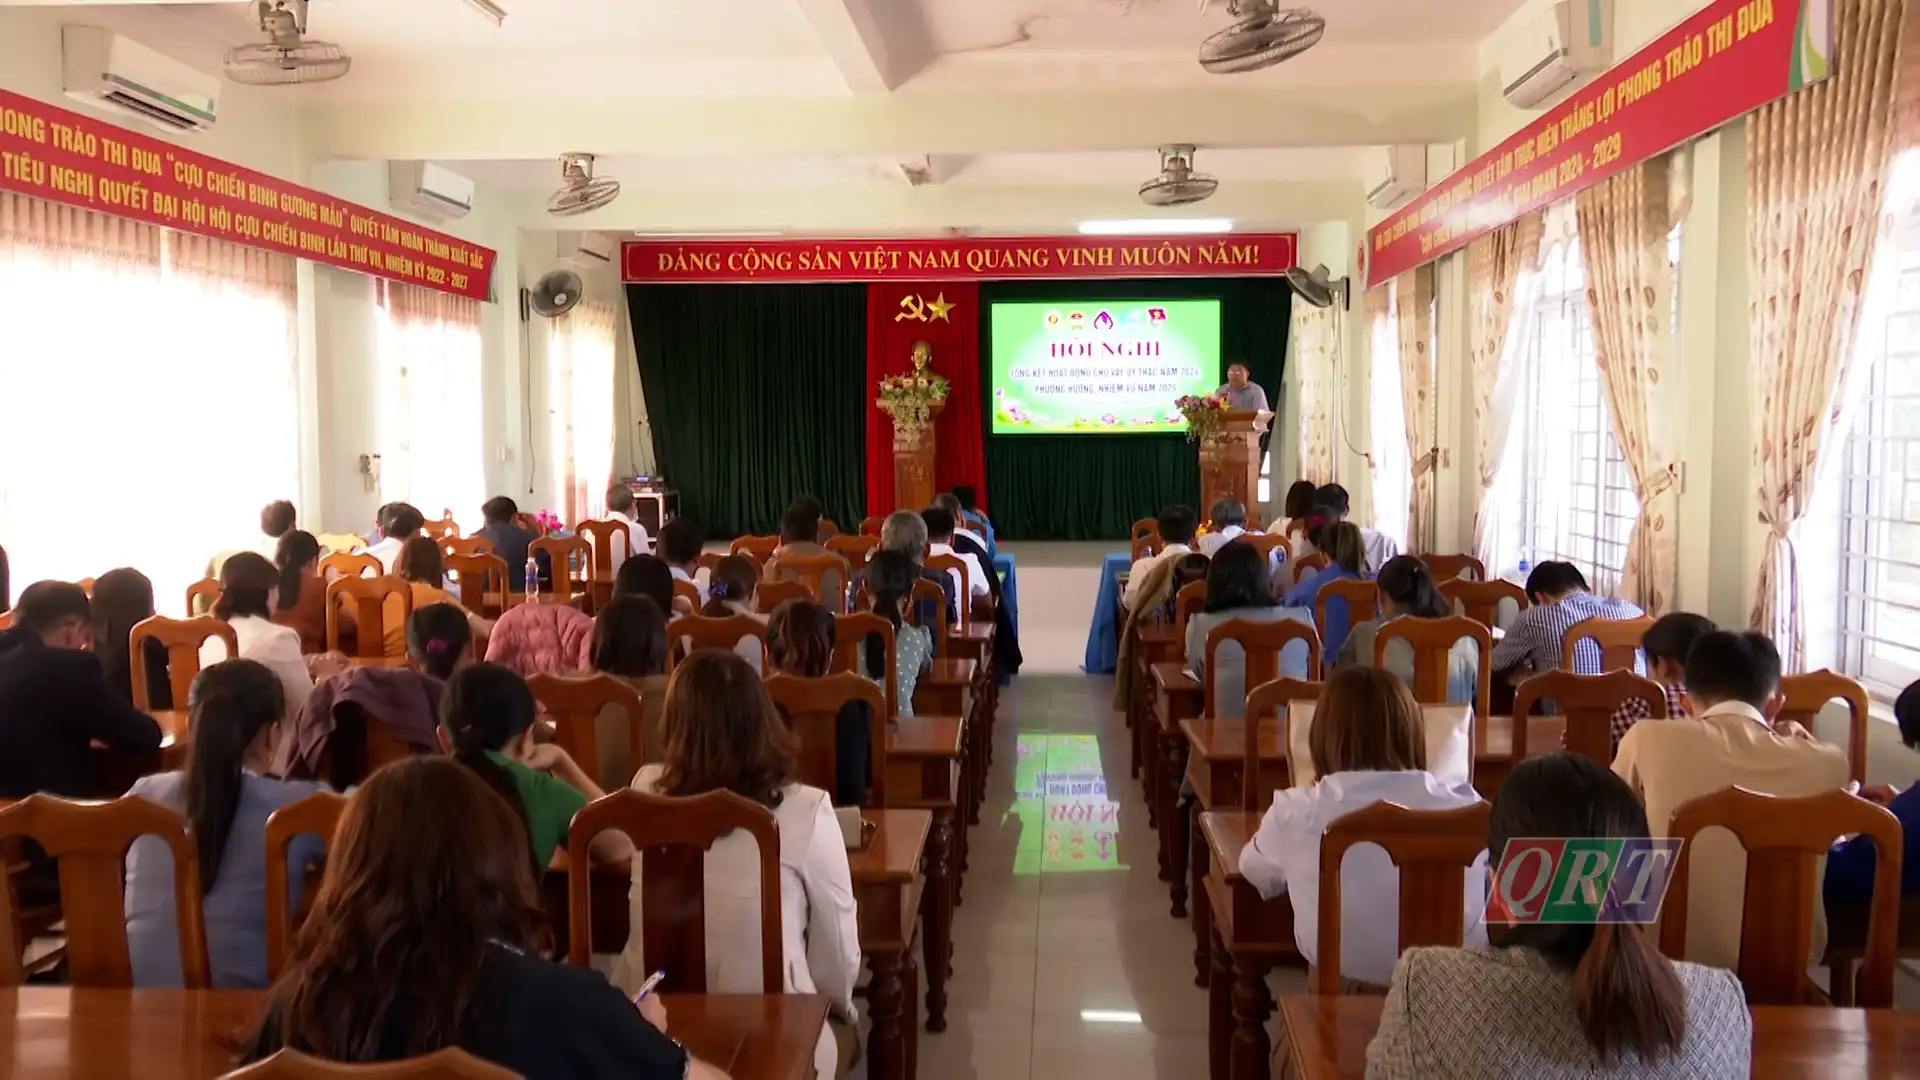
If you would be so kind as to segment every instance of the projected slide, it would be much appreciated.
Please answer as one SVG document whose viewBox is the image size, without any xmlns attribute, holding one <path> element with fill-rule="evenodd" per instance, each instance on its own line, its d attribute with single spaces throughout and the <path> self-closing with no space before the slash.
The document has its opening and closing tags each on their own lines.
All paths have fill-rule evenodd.
<svg viewBox="0 0 1920 1080">
<path fill-rule="evenodd" d="M 1015 874 L 1052 873 L 1123 869 L 1118 850 L 1119 805 L 1108 798 L 1097 735 L 1022 733 L 1017 741 L 1014 814 L 1021 820 L 1021 833 L 1014 864 Z"/>
<path fill-rule="evenodd" d="M 1181 395 L 1210 393 L 1221 384 L 1220 303 L 1216 300 L 1093 301 L 994 303 L 990 313 L 992 411 L 993 434 L 1104 434 L 1182 432 L 1186 424 L 1172 403 Z"/>
</svg>

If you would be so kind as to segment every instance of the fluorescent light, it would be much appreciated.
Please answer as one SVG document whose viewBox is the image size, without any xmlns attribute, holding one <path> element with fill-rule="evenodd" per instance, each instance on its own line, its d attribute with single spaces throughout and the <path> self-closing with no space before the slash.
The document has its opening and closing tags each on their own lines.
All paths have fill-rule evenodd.
<svg viewBox="0 0 1920 1080">
<path fill-rule="evenodd" d="M 467 3 L 496 26 L 502 26 L 507 15 L 506 11 L 490 0 L 466 0 Z"/>
<path fill-rule="evenodd" d="M 1143 219 L 1114 219 L 1082 221 L 1077 228 L 1080 233 L 1090 235 L 1176 235 L 1224 233 L 1232 231 L 1234 224 L 1231 219 L 1219 218 L 1147 218 Z"/>
<path fill-rule="evenodd" d="M 1142 1024 L 1142 1016 L 1135 1011 L 1088 1009 L 1080 1011 L 1080 1016 L 1083 1022 L 1091 1024 Z"/>
</svg>

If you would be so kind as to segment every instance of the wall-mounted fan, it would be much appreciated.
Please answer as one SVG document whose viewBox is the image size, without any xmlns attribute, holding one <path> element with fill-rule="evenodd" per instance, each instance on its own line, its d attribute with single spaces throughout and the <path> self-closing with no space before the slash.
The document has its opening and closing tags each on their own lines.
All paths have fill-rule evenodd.
<svg viewBox="0 0 1920 1080">
<path fill-rule="evenodd" d="M 580 302 L 584 283 L 579 275 L 569 270 L 555 270 L 542 276 L 527 294 L 528 305 L 532 312 L 546 318 L 554 318 L 565 314 Z"/>
<path fill-rule="evenodd" d="M 1273 0 L 1227 0 L 1228 12 L 1239 21 L 1227 29 L 1207 37 L 1200 45 L 1199 60 L 1205 71 L 1218 74 L 1249 72 L 1272 66 L 1299 55 L 1317 43 L 1325 33 L 1325 20 L 1307 8 L 1280 10 Z"/>
<path fill-rule="evenodd" d="M 268 36 L 268 42 L 235 47 L 225 54 L 223 68 L 227 77 L 238 83 L 253 85 L 286 85 L 315 83 L 337 79 L 347 74 L 352 62 L 341 47 L 333 43 L 306 39 L 308 0 L 256 0 L 255 9 L 260 30 Z"/>
<path fill-rule="evenodd" d="M 608 178 L 596 179 L 593 174 L 595 155 L 588 153 L 565 153 L 560 158 L 564 186 L 549 197 L 547 211 L 554 216 L 573 216 L 606 206 L 617 198 L 621 189 L 620 181 Z"/>
<path fill-rule="evenodd" d="M 1213 195 L 1219 186 L 1215 178 L 1192 172 L 1192 161 L 1195 147 L 1191 145 L 1169 145 L 1161 148 L 1161 173 L 1140 186 L 1139 197 L 1149 205 L 1161 207 L 1186 205 L 1199 202 Z"/>
<path fill-rule="evenodd" d="M 1297 297 L 1314 308 L 1331 307 L 1337 302 L 1343 311 L 1349 307 L 1350 278 L 1344 276 L 1333 280 L 1327 267 L 1321 263 L 1311 273 L 1298 266 L 1288 268 L 1285 278 Z"/>
</svg>

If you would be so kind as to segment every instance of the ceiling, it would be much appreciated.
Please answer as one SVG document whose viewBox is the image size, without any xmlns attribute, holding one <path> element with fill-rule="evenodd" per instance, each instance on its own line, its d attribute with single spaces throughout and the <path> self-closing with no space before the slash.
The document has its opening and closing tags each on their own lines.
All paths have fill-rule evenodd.
<svg viewBox="0 0 1920 1080">
<path fill-rule="evenodd" d="M 571 224 L 613 228 L 763 228 L 873 230 L 1062 228 L 1083 217 L 1145 214 L 1134 190 L 1157 171 L 1160 144 L 1198 143 L 1198 169 L 1221 178 L 1221 193 L 1194 210 L 1270 227 L 1355 215 L 1367 146 L 1452 143 L 1474 132 L 1478 49 L 1523 0 L 1318 0 L 1327 33 L 1307 54 L 1259 73 L 1214 77 L 1197 65 L 1198 41 L 1232 23 L 1222 0 L 1200 12 L 1196 0 L 496 0 L 509 14 L 498 28 L 463 0 L 312 0 L 309 36 L 339 43 L 355 60 L 349 77 L 332 83 L 276 91 L 300 109 L 306 142 L 320 158 L 429 158 L 523 197 L 528 214 L 557 182 L 556 154 L 581 149 L 602 154 L 601 173 L 622 178 L 628 193 L 613 207 Z M 155 4 L 201 35 L 228 46 L 258 39 L 250 4 L 227 0 Z M 88 5 L 94 0 L 0 0 L 0 4 Z"/>
</svg>

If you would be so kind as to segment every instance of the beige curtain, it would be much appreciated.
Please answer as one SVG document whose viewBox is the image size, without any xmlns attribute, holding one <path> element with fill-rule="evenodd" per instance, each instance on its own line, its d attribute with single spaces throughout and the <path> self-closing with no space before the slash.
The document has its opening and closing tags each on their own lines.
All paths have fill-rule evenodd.
<svg viewBox="0 0 1920 1080">
<path fill-rule="evenodd" d="M 1815 477 L 1841 411 L 1838 393 L 1853 353 L 1866 275 L 1876 245 L 1893 224 L 1880 195 L 1893 152 L 1898 84 L 1895 75 L 1904 5 L 1900 0 L 1858 0 L 1835 6 L 1834 76 L 1753 112 L 1747 119 L 1754 440 L 1760 519 L 1768 528 L 1750 623 L 1775 638 L 1791 671 L 1802 668 L 1806 649 L 1793 529 L 1805 513 Z"/>
<path fill-rule="evenodd" d="M 1293 303 L 1290 334 L 1294 347 L 1299 390 L 1300 477 L 1320 486 L 1334 481 L 1334 360 L 1338 343 L 1338 311 L 1336 307 L 1316 308 L 1296 298 Z"/>
<path fill-rule="evenodd" d="M 1497 501 L 1491 496 L 1512 430 L 1524 373 L 1517 357 L 1522 335 L 1513 331 L 1522 323 L 1522 276 L 1536 273 L 1544 225 L 1543 214 L 1535 212 L 1502 227 L 1473 243 L 1468 250 L 1470 345 L 1474 392 L 1473 409 L 1478 448 L 1479 492 L 1474 521 L 1474 551 L 1489 568 L 1505 564 L 1498 556 Z"/>
<path fill-rule="evenodd" d="M 1669 209 L 1670 159 L 1662 156 L 1579 192 L 1574 203 L 1587 278 L 1587 305 L 1594 336 L 1596 363 L 1609 408 L 1615 440 L 1625 460 L 1640 507 L 1629 537 L 1621 594 L 1650 613 L 1662 614 L 1672 601 L 1677 584 L 1675 460 L 1679 434 L 1675 427 L 1683 405 L 1674 399 L 1685 391 L 1678 378 L 1661 379 L 1663 370 L 1672 374 L 1671 299 L 1673 286 L 1667 239 L 1674 225 Z"/>
<path fill-rule="evenodd" d="M 1396 365 L 1399 343 L 1395 328 L 1394 300 L 1391 282 L 1387 281 L 1370 288 L 1363 294 L 1363 306 L 1367 322 L 1371 365 L 1378 365 L 1388 356 Z M 1380 525 L 1377 470 L 1379 465 L 1374 452 L 1383 434 L 1368 408 L 1369 438 L 1366 444 L 1370 450 L 1365 456 L 1368 506 L 1373 507 L 1376 527 Z M 1367 400 L 1373 398 L 1370 378 Z"/>
<path fill-rule="evenodd" d="M 549 342 L 550 410 L 554 418 L 551 453 L 556 468 L 556 488 L 564 508 L 565 521 L 577 521 L 605 516 L 605 493 L 612 477 L 615 452 L 615 398 L 618 391 L 615 362 L 617 313 L 612 306 L 593 301 L 582 301 L 566 314 L 552 321 Z"/>
<path fill-rule="evenodd" d="M 87 257 L 107 257 L 132 263 L 154 266 L 160 265 L 163 228 L 121 217 L 0 190 L 0 243 L 27 246 L 48 254 L 77 254 Z"/>
<path fill-rule="evenodd" d="M 226 285 L 236 285 L 277 295 L 292 306 L 297 290 L 296 281 L 297 261 L 293 256 L 188 233 L 168 232 L 166 238 L 169 265 L 175 269 Z"/>
<path fill-rule="evenodd" d="M 1429 264 L 1402 275 L 1397 279 L 1396 294 L 1402 396 L 1408 456 L 1412 466 L 1412 482 L 1405 550 L 1410 553 L 1431 552 L 1434 511 L 1435 474 L 1438 455 L 1432 339 L 1433 268 Z"/>
</svg>

